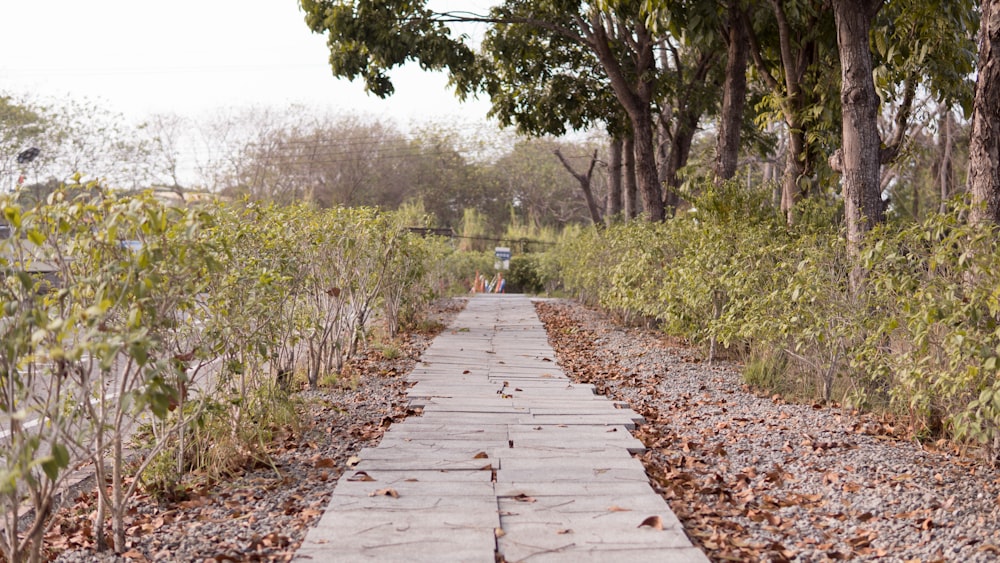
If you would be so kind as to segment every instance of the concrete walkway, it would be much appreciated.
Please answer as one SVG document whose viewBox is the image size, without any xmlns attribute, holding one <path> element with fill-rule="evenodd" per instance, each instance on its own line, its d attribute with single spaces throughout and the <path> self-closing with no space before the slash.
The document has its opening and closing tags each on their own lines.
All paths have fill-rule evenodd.
<svg viewBox="0 0 1000 563">
<path fill-rule="evenodd" d="M 424 414 L 391 426 L 378 447 L 361 451 L 361 462 L 338 481 L 326 513 L 308 534 L 295 561 L 454 561 L 492 563 L 496 561 L 566 562 L 702 562 L 708 559 L 691 544 L 665 501 L 652 490 L 641 463 L 629 455 L 644 448 L 628 431 L 640 416 L 594 393 L 593 386 L 572 384 L 560 369 L 530 300 L 522 296 L 487 296 L 475 296 L 449 328 L 433 342 L 408 378 L 417 383 L 409 391 L 413 404 L 424 408 Z"/>
</svg>

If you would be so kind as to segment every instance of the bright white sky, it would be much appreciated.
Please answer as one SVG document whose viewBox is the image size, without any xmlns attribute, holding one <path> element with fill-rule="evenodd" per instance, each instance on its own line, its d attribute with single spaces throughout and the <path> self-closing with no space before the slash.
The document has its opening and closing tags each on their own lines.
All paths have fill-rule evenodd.
<svg viewBox="0 0 1000 563">
<path fill-rule="evenodd" d="M 326 112 L 393 117 L 399 124 L 451 119 L 463 122 L 483 122 L 489 105 L 484 99 L 460 104 L 446 84 L 445 75 L 423 72 L 414 64 L 393 73 L 396 93 L 386 101 L 365 94 L 361 84 L 334 79 L 327 64 L 328 52 L 324 37 L 309 32 L 296 0 L 173 0 L 157 2 L 146 0 L 0 0 L 0 92 L 33 94 L 41 98 L 61 97 L 86 98 L 136 120 L 156 111 L 199 117 L 221 108 L 255 105 L 280 108 L 299 102 Z M 435 2 L 437 8 L 450 4 L 463 10 L 484 10 L 494 2 L 481 0 Z"/>
</svg>

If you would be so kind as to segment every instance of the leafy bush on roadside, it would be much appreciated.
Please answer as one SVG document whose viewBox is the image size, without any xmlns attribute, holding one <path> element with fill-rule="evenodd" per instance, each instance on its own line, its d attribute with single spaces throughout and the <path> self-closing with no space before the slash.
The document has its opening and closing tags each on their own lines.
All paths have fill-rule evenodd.
<svg viewBox="0 0 1000 563">
<path fill-rule="evenodd" d="M 1000 380 L 997 376 L 1000 365 L 1000 263 L 997 233 L 993 228 L 964 224 L 957 213 L 931 216 L 923 222 L 895 230 L 886 228 L 873 235 L 863 257 L 871 293 L 877 297 L 877 315 L 858 363 L 868 370 L 881 374 L 894 404 L 907 410 L 919 428 L 929 435 L 945 430 L 960 439 L 969 439 L 986 446 L 994 460 L 1000 461 Z"/>
<path fill-rule="evenodd" d="M 848 257 L 839 231 L 823 224 L 838 213 L 835 205 L 813 203 L 803 222 L 789 229 L 766 203 L 769 190 L 751 191 L 736 184 L 705 185 L 691 199 L 692 209 L 660 225 L 637 222 L 587 230 L 553 250 L 564 287 L 586 303 L 599 304 L 626 319 L 653 319 L 666 332 L 707 348 L 710 355 L 725 347 L 748 360 L 748 378 L 779 391 L 870 408 L 892 409 L 909 417 L 918 435 L 945 434 L 984 445 L 992 460 L 1000 454 L 1000 289 L 1000 258 L 995 230 L 962 224 L 958 214 L 931 217 L 922 223 L 906 226 L 885 226 L 872 233 L 861 258 L 867 281 L 861 291 L 851 292 L 847 273 L 855 266 Z"/>
<path fill-rule="evenodd" d="M 0 241 L 0 374 L 0 403 L 8 430 L 0 438 L 4 464 L 0 469 L 0 510 L 4 519 L 0 547 L 8 560 L 17 561 L 37 557 L 57 492 L 72 467 L 91 459 L 98 473 L 99 502 L 93 529 L 102 531 L 110 518 L 115 546 L 120 550 L 125 542 L 124 514 L 148 467 L 157 467 L 156 481 L 167 485 L 188 470 L 210 468 L 221 473 L 246 459 L 263 455 L 266 439 L 289 411 L 288 397 L 300 373 L 315 386 L 323 374 L 336 369 L 359 348 L 375 316 L 385 319 L 391 332 L 427 299 L 427 273 L 445 253 L 401 228 L 393 216 L 371 209 L 330 209 L 209 203 L 186 209 L 167 205 L 148 195 L 120 197 L 95 183 L 63 187 L 41 205 L 21 203 L 17 194 L 0 197 L 0 209 L 12 235 Z M 145 446 L 125 463 L 124 443 L 133 420 L 148 420 Z M 19 521 L 18 513 L 27 502 L 35 509 L 35 522 Z"/>
<path fill-rule="evenodd" d="M 510 261 L 510 267 L 505 276 L 507 284 L 506 289 L 507 293 L 520 293 L 537 294 L 543 291 L 545 285 L 539 255 L 535 254 L 519 254 L 512 257 Z"/>
</svg>

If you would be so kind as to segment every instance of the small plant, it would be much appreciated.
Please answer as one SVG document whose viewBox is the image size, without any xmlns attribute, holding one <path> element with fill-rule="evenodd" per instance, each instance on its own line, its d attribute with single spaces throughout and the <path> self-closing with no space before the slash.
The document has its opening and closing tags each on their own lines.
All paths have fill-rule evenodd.
<svg viewBox="0 0 1000 563">
<path fill-rule="evenodd" d="M 786 373 L 788 366 L 786 355 L 782 351 L 767 347 L 755 349 L 746 363 L 742 375 L 743 380 L 748 386 L 770 393 L 779 393 L 784 392 L 785 388 Z"/>
<path fill-rule="evenodd" d="M 378 350 L 382 357 L 386 360 L 394 360 L 402 357 L 402 351 L 397 347 L 391 344 L 383 344 L 378 346 Z"/>
</svg>

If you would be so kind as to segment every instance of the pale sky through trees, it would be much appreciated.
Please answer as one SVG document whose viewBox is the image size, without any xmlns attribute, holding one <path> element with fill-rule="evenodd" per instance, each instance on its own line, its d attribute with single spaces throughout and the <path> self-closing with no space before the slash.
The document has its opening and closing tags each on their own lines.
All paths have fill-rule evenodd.
<svg viewBox="0 0 1000 563">
<path fill-rule="evenodd" d="M 489 106 L 487 99 L 458 103 L 442 74 L 423 72 L 415 63 L 393 73 L 397 93 L 386 101 L 364 94 L 362 84 L 332 78 L 325 38 L 308 31 L 296 0 L 173 0 L 169 2 L 138 2 L 134 0 L 2 0 L 0 10 L 0 93 L 29 94 L 35 98 L 85 98 L 137 120 L 151 113 L 173 112 L 195 118 L 216 109 L 243 106 L 283 107 L 298 102 L 325 112 L 374 115 L 406 122 L 452 118 L 461 121 L 483 121 Z M 483 11 L 494 2 L 446 0 L 434 3 L 433 7 Z"/>
</svg>

